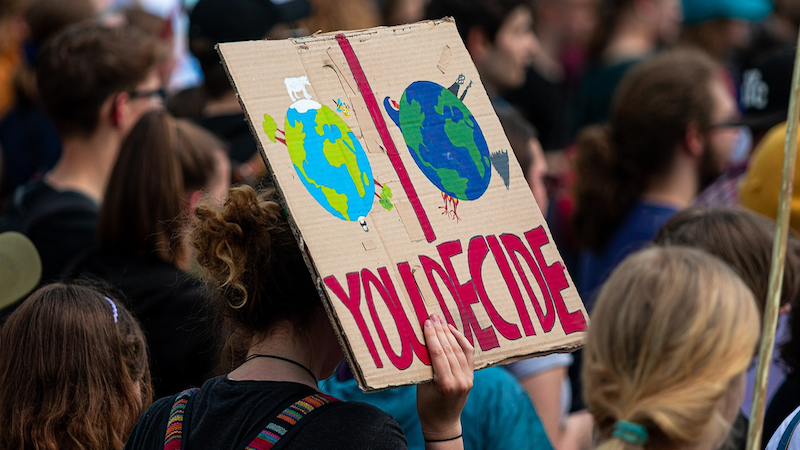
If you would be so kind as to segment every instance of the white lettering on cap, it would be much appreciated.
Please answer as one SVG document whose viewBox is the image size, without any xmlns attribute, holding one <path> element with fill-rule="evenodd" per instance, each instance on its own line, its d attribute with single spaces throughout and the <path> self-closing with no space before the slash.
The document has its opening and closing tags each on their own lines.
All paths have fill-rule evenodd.
<svg viewBox="0 0 800 450">
<path fill-rule="evenodd" d="M 742 93 L 742 107 L 763 110 L 768 104 L 769 85 L 763 81 L 761 73 L 759 69 L 750 69 L 743 72 Z"/>
</svg>

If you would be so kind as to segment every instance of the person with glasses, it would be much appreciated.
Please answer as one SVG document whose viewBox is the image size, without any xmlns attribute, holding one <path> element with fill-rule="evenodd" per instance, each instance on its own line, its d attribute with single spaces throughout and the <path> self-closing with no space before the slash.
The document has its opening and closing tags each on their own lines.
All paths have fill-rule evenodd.
<svg viewBox="0 0 800 450">
<path fill-rule="evenodd" d="M 63 153 L 54 168 L 39 181 L 20 186 L 14 193 L 0 224 L 0 230 L 15 230 L 26 234 L 34 243 L 41 256 L 43 268 L 42 281 L 46 282 L 57 277 L 71 259 L 95 242 L 97 214 L 122 142 L 135 122 L 146 112 L 163 104 L 160 81 L 156 69 L 158 57 L 156 44 L 140 32 L 128 26 L 110 27 L 93 23 L 84 23 L 67 28 L 42 47 L 38 54 L 37 81 L 41 101 L 63 144 Z"/>
<path fill-rule="evenodd" d="M 586 127 L 578 138 L 577 162 L 576 207 L 572 218 L 576 237 L 582 246 L 577 286 L 587 306 L 591 309 L 596 290 L 620 261 L 652 240 L 662 225 L 675 213 L 689 206 L 699 192 L 723 173 L 738 135 L 735 127 L 727 126 L 737 115 L 735 103 L 725 86 L 720 66 L 700 51 L 676 50 L 658 56 L 637 66 L 622 81 L 607 125 Z"/>
<path fill-rule="evenodd" d="M 618 264 L 629 255 L 651 242 L 663 224 L 679 211 L 688 207 L 701 191 L 723 173 L 737 138 L 736 128 L 713 126 L 730 121 L 736 115 L 736 104 L 725 86 L 720 66 L 708 56 L 698 51 L 678 50 L 664 53 L 637 65 L 621 80 L 607 124 L 584 128 L 577 139 L 575 207 L 571 217 L 573 234 L 580 247 L 575 278 L 577 288 L 587 308 L 592 309 L 598 289 Z M 570 372 L 573 388 L 573 409 L 582 408 L 580 373 L 582 354 L 577 352 Z"/>
</svg>

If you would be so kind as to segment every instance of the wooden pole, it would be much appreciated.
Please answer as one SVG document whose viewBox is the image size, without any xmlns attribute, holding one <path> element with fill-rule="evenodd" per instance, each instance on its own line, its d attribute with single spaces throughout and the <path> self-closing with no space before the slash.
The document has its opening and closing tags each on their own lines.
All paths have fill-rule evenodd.
<svg viewBox="0 0 800 450">
<path fill-rule="evenodd" d="M 747 439 L 746 450 L 761 450 L 763 421 L 766 399 L 766 389 L 770 365 L 772 359 L 785 264 L 785 260 L 791 208 L 791 203 L 797 151 L 798 120 L 800 113 L 798 98 L 798 89 L 800 82 L 800 38 L 799 34 L 795 59 L 785 141 L 782 181 L 770 270 L 768 294 L 763 318 L 762 333 L 759 349 L 753 399 Z"/>
</svg>

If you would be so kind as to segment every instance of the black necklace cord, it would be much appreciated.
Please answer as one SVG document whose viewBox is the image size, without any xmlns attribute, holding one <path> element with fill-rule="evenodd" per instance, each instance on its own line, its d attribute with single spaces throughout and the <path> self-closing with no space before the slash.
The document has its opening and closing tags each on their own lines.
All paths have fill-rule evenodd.
<svg viewBox="0 0 800 450">
<path fill-rule="evenodd" d="M 317 377 L 314 374 L 309 368 L 298 362 L 281 356 L 276 355 L 262 354 L 251 354 L 245 358 L 242 364 L 246 363 L 254 359 L 259 358 L 264 358 L 280 360 L 289 363 L 293 364 L 301 368 L 305 371 L 314 379 L 315 383 L 318 383 Z"/>
</svg>

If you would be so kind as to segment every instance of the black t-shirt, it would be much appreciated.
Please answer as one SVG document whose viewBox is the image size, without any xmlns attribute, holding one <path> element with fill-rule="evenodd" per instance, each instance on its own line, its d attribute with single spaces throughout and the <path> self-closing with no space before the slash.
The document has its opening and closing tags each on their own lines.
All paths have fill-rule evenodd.
<svg viewBox="0 0 800 450">
<path fill-rule="evenodd" d="M 210 449 L 221 450 L 243 450 L 274 417 L 288 405 L 308 395 L 316 393 L 312 388 L 298 383 L 267 381 L 232 381 L 222 376 L 207 381 L 199 391 L 193 395 L 187 408 L 183 424 L 183 449 L 192 450 Z M 290 449 L 316 449 L 323 450 L 346 449 L 383 450 L 405 449 L 407 445 L 401 429 L 390 415 L 370 405 L 358 402 L 343 402 L 327 407 L 308 420 L 285 448 Z M 176 396 L 171 396 L 156 401 L 143 415 L 134 428 L 124 449 L 129 450 L 154 450 L 163 449 L 168 417 Z"/>
<path fill-rule="evenodd" d="M 20 186 L 15 192 L 0 223 L 0 231 L 15 230 L 27 235 L 36 247 L 42 262 L 42 283 L 55 280 L 75 256 L 93 246 L 96 241 L 96 225 L 99 206 L 88 197 L 78 191 L 58 191 L 43 181 Z"/>
<path fill-rule="evenodd" d="M 100 278 L 122 293 L 124 304 L 141 323 L 149 347 L 151 370 L 156 397 L 161 397 L 201 384 L 212 375 L 218 360 L 218 344 L 216 316 L 208 307 L 208 296 L 198 279 L 163 261 L 154 256 L 140 257 L 93 250 L 75 263 L 70 275 L 75 278 Z"/>
</svg>

